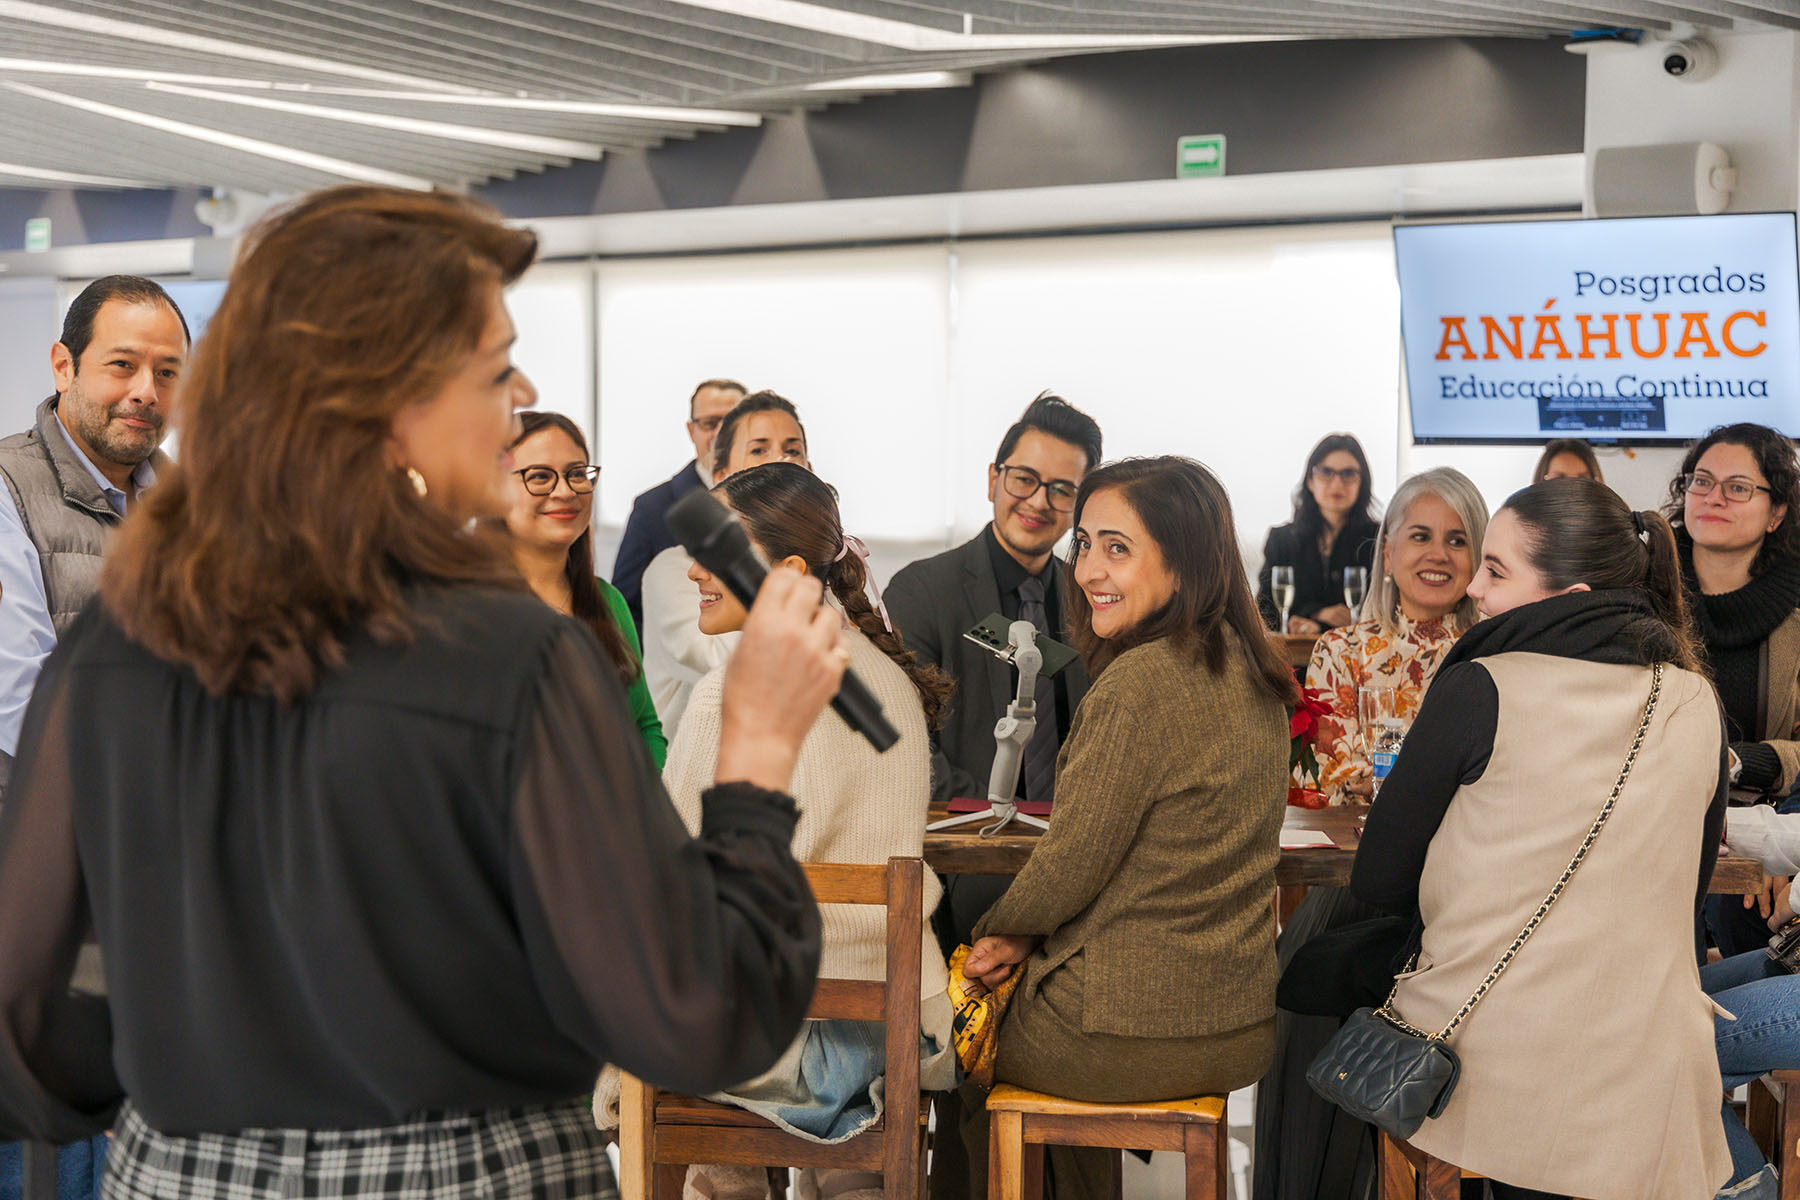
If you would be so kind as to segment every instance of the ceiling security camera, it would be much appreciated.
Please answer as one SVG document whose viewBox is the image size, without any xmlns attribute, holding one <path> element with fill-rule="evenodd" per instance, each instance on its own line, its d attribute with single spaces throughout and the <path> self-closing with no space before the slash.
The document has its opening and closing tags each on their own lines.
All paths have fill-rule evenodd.
<svg viewBox="0 0 1800 1200">
<path fill-rule="evenodd" d="M 1697 82 L 1711 76 L 1717 69 L 1717 52 L 1710 42 L 1696 38 L 1664 43 L 1660 45 L 1662 70 L 1670 77 L 1684 81 Z"/>
</svg>

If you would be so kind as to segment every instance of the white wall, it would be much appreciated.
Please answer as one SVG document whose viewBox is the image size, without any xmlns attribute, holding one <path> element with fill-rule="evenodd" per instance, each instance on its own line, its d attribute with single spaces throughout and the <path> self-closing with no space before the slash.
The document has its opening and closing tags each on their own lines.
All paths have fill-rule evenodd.
<svg viewBox="0 0 1800 1200">
<path fill-rule="evenodd" d="M 60 335 L 60 313 L 56 281 L 46 278 L 0 279 L 0 362 L 6 365 L 0 369 L 0 436 L 24 430 L 32 425 L 34 406 L 55 390 L 50 369 L 50 349 Z"/>
<path fill-rule="evenodd" d="M 692 383 L 710 374 L 736 375 L 752 387 L 771 386 L 797 403 L 811 433 L 814 467 L 839 488 L 848 525 L 874 546 L 877 577 L 972 535 L 988 518 L 984 471 L 1004 430 L 1038 391 L 1051 387 L 1095 416 L 1105 432 L 1107 457 L 1178 452 L 1201 459 L 1221 477 L 1232 497 L 1246 567 L 1255 570 L 1267 526 L 1286 519 L 1307 450 L 1323 433 L 1347 429 L 1364 441 L 1381 498 L 1405 475 L 1441 464 L 1469 473 L 1494 506 L 1529 479 L 1536 447 L 1413 446 L 1401 396 L 1397 296 L 1389 224 L 1367 222 L 635 260 L 601 266 L 598 309 L 600 454 L 605 467 L 597 524 L 600 562 L 607 562 L 633 495 L 668 476 L 690 453 L 680 428 Z M 1601 450 L 1609 481 L 1639 508 L 1658 504 L 1680 453 L 1675 449 Z"/>
<path fill-rule="evenodd" d="M 633 495 L 670 475 L 691 453 L 682 429 L 687 396 L 698 379 L 725 374 L 783 392 L 802 408 L 817 470 L 840 489 L 847 524 L 873 545 L 877 578 L 969 536 L 986 520 L 985 469 L 1005 428 L 1040 389 L 1056 389 L 1102 423 L 1108 457 L 1175 452 L 1199 458 L 1218 473 L 1232 495 L 1246 567 L 1256 568 L 1266 527 L 1286 518 L 1305 453 L 1320 434 L 1347 429 L 1365 442 L 1380 498 L 1408 473 L 1442 464 L 1465 470 L 1495 505 L 1527 479 L 1536 448 L 1412 446 L 1401 396 L 1397 296 L 1388 223 L 1366 222 L 984 241 L 541 264 L 508 294 L 520 338 L 514 357 L 539 386 L 541 406 L 571 415 L 591 436 L 603 469 L 597 514 L 597 560 L 608 565 Z M 61 305 L 47 280 L 0 281 L 0 338 L 17 381 L 0 400 L 9 429 L 23 428 L 42 390 Z M 1609 481 L 1641 508 L 1659 502 L 1678 450 L 1601 451 Z"/>
<path fill-rule="evenodd" d="M 1793 211 L 1800 182 L 1800 138 L 1796 138 L 1796 117 L 1800 107 L 1800 35 L 1793 33 L 1734 34 L 1709 31 L 1704 35 L 1718 50 L 1718 68 L 1712 77 L 1692 83 L 1668 76 L 1662 69 L 1663 44 L 1648 39 L 1638 47 L 1616 44 L 1599 47 L 1589 54 L 1584 144 L 1590 163 L 1595 150 L 1605 147 L 1712 141 L 1726 149 L 1740 176 L 1728 212 Z"/>
</svg>

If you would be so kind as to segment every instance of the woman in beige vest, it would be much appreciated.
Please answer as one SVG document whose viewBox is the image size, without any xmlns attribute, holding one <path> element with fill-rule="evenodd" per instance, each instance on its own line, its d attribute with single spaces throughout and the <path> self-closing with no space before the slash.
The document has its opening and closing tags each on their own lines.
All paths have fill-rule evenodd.
<svg viewBox="0 0 1800 1200">
<path fill-rule="evenodd" d="M 1371 813 L 1350 883 L 1358 898 L 1388 911 L 1416 911 L 1424 924 L 1415 969 L 1401 977 L 1393 1007 L 1412 1026 L 1442 1029 L 1481 984 L 1567 867 L 1615 785 L 1650 696 L 1653 663 L 1666 664 L 1653 720 L 1617 804 L 1577 872 L 1516 958 L 1449 1040 L 1462 1062 L 1462 1077 L 1445 1111 L 1410 1139 L 1423 1151 L 1495 1180 L 1496 1195 L 1571 1195 L 1596 1200 L 1707 1200 L 1731 1173 L 1718 1107 L 1722 1081 L 1713 1047 L 1712 1008 L 1701 989 L 1693 949 L 1696 910 L 1706 894 L 1723 823 L 1727 773 L 1720 708 L 1689 638 L 1673 533 L 1660 515 L 1632 512 L 1615 493 L 1589 480 L 1560 478 L 1515 493 L 1491 522 L 1471 592 L 1485 617 L 1446 658 Z"/>
</svg>

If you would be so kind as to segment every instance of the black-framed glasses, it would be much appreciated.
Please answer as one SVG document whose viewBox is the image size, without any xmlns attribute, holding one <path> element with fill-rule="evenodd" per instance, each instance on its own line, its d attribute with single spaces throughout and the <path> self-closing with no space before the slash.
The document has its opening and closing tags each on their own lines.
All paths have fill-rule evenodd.
<svg viewBox="0 0 1800 1200">
<path fill-rule="evenodd" d="M 1313 475 L 1319 482 L 1328 484 L 1335 480 L 1347 483 L 1359 483 L 1363 474 L 1359 467 L 1333 468 L 1320 464 L 1312 468 Z"/>
<path fill-rule="evenodd" d="M 593 492 L 600 469 L 599 465 L 572 466 L 560 473 L 553 468 L 540 465 L 517 469 L 512 472 L 520 477 L 527 492 L 533 495 L 546 496 L 554 492 L 559 478 L 565 480 L 572 491 L 582 494 Z"/>
<path fill-rule="evenodd" d="M 1687 494 L 1703 497 L 1711 494 L 1716 487 L 1722 488 L 1726 499 L 1731 502 L 1742 503 L 1750 501 L 1759 490 L 1773 496 L 1772 489 L 1755 483 L 1746 478 L 1737 476 L 1719 480 L 1707 473 L 1695 472 L 1683 475 L 1680 480 L 1682 488 Z"/>
<path fill-rule="evenodd" d="M 1041 488 L 1045 490 L 1048 502 L 1052 509 L 1059 512 L 1072 512 L 1079 489 L 1077 484 L 1064 480 L 1045 481 L 1032 469 L 1001 464 L 995 464 L 1007 493 L 1020 500 L 1029 500 Z"/>
</svg>

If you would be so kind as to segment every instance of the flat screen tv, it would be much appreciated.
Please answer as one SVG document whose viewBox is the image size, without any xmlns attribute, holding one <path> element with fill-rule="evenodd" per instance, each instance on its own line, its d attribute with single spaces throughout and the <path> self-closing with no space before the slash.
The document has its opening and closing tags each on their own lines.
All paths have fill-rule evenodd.
<svg viewBox="0 0 1800 1200">
<path fill-rule="evenodd" d="M 1800 298 L 1794 213 L 1535 221 L 1396 226 L 1394 234 L 1413 437 L 1419 443 L 1529 443 L 1567 436 L 1627 444 L 1685 443 L 1721 424 L 1752 420 L 1800 436 Z"/>
</svg>

